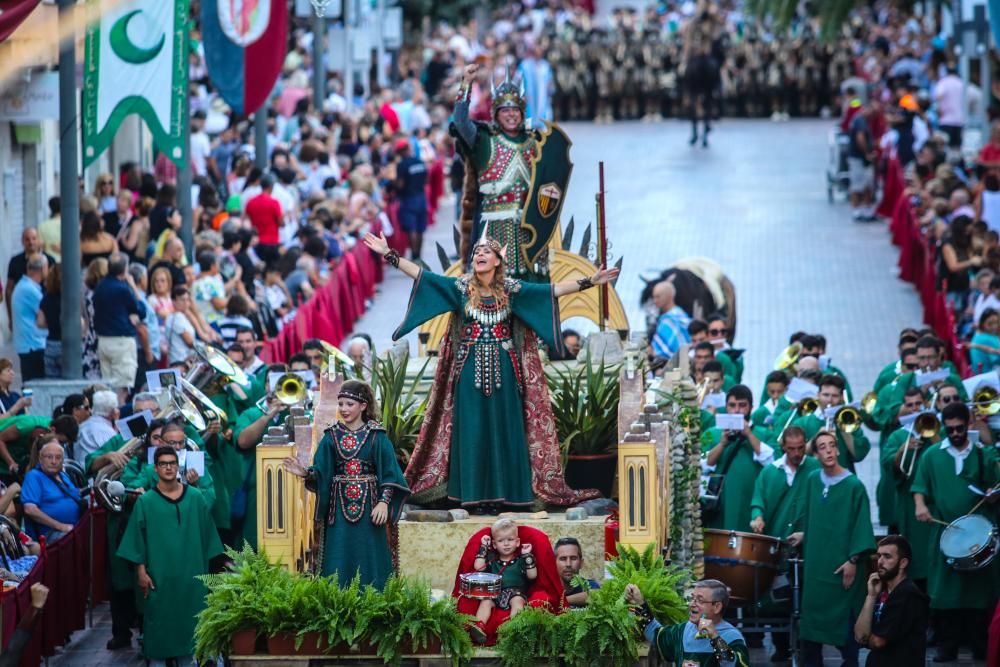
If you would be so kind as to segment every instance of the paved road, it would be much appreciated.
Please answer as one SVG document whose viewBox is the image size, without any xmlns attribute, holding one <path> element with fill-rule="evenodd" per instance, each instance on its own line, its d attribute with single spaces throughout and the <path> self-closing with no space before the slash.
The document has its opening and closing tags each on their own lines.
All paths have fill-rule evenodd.
<svg viewBox="0 0 1000 667">
<path fill-rule="evenodd" d="M 827 203 L 825 185 L 828 122 L 802 121 L 776 124 L 764 121 L 727 121 L 718 124 L 709 149 L 687 147 L 687 125 L 622 123 L 610 127 L 568 123 L 575 169 L 563 220 L 575 215 L 577 223 L 593 221 L 598 161 L 605 160 L 608 225 L 612 256 L 624 256 L 624 270 L 618 286 L 633 326 L 642 326 L 637 297 L 642 286 L 640 274 L 656 273 L 683 256 L 708 256 L 718 261 L 737 287 L 739 302 L 737 346 L 748 350 L 745 381 L 756 391 L 791 332 L 798 329 L 826 334 L 835 363 L 846 371 L 857 391 L 870 387 L 883 364 L 894 358 L 896 333 L 904 326 L 920 324 L 921 314 L 916 292 L 896 278 L 894 253 L 884 225 L 851 223 L 845 205 Z M 405 305 L 410 282 L 391 270 L 372 309 L 356 327 L 372 335 L 379 349 L 385 349 Z M 54 665 L 126 664 L 129 658 L 97 650 L 109 635 L 107 625 L 82 636 L 65 655 L 50 662 Z M 452 249 L 449 207 L 444 205 L 440 222 L 431 228 L 425 256 L 433 269 L 439 269 L 433 240 Z M 877 478 L 877 452 L 871 453 L 858 472 L 872 492 Z M 831 653 L 827 664 L 840 664 Z"/>
</svg>

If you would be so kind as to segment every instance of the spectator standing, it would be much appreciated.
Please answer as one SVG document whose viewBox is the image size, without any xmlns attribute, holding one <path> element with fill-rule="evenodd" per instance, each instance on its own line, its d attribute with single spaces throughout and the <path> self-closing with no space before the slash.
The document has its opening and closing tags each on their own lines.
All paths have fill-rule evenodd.
<svg viewBox="0 0 1000 667">
<path fill-rule="evenodd" d="M 136 296 L 131 278 L 128 274 L 128 259 L 125 254 L 116 252 L 109 260 L 109 275 L 100 282 L 95 290 L 94 300 L 96 333 L 98 337 L 98 352 L 102 377 L 114 388 L 127 388 L 133 386 L 138 366 L 137 336 L 144 337 L 148 346 L 148 334 L 143 323 L 145 318 L 145 305 Z"/>
<path fill-rule="evenodd" d="M 97 335 L 95 325 L 94 291 L 97 286 L 108 274 L 108 260 L 104 258 L 98 258 L 88 265 L 84 280 L 84 303 L 83 314 L 85 325 L 83 348 L 83 373 L 85 379 L 96 379 L 101 377 Z"/>
<path fill-rule="evenodd" d="M 43 250 L 55 260 L 55 264 L 61 262 L 61 217 L 60 212 L 61 208 L 60 199 L 57 195 L 49 199 L 48 204 L 50 212 L 50 217 L 40 223 L 37 229 L 42 243 Z"/>
<path fill-rule="evenodd" d="M 877 571 L 869 576 L 867 583 L 867 597 L 855 625 L 856 641 L 871 649 L 865 667 L 923 667 L 926 663 L 926 636 L 929 618 L 928 598 L 908 575 L 912 554 L 909 542 L 900 535 L 889 535 L 879 540 Z"/>
<path fill-rule="evenodd" d="M 128 219 L 122 226 L 117 235 L 119 249 L 129 255 L 131 261 L 145 264 L 147 260 L 150 235 L 150 224 L 149 215 L 156 201 L 151 198 L 141 196 L 135 204 L 135 214 Z"/>
<path fill-rule="evenodd" d="M 183 242 L 175 236 L 171 236 L 164 241 L 162 254 L 157 262 L 153 263 L 153 270 L 163 266 L 170 271 L 173 286 L 186 285 L 187 279 L 184 269 L 186 263 L 185 250 Z"/>
<path fill-rule="evenodd" d="M 164 327 L 164 333 L 169 364 L 185 361 L 194 351 L 193 345 L 196 338 L 196 330 L 187 314 L 192 307 L 190 295 L 186 287 L 181 286 L 174 288 L 172 293 L 173 311 L 166 319 Z"/>
<path fill-rule="evenodd" d="M 162 234 L 167 231 L 177 232 L 181 228 L 182 220 L 180 213 L 176 207 L 176 187 L 166 182 L 157 192 L 156 203 L 150 212 L 149 217 L 150 224 L 149 237 L 151 242 L 159 242 Z"/>
<path fill-rule="evenodd" d="M 61 355 L 62 351 L 61 314 L 61 265 L 58 264 L 50 268 L 45 283 L 45 290 L 36 319 L 37 326 L 48 331 L 47 335 L 44 356 L 45 378 L 55 379 L 61 377 Z"/>
<path fill-rule="evenodd" d="M 958 76 L 957 70 L 952 66 L 947 69 L 947 73 L 934 85 L 933 94 L 938 116 L 938 124 L 941 130 L 947 135 L 949 148 L 956 149 L 961 148 L 963 128 L 965 121 L 965 112 L 962 105 L 964 96 L 962 79 Z"/>
<path fill-rule="evenodd" d="M 159 320 L 157 314 L 151 305 L 147 294 L 148 284 L 148 274 L 145 266 L 138 264 L 130 264 L 128 271 L 136 298 L 144 307 L 145 313 L 142 320 L 145 330 L 145 337 L 142 336 L 142 332 L 137 329 L 136 343 L 141 352 L 138 356 L 138 367 L 135 378 L 135 388 L 139 389 L 145 381 L 145 373 L 156 368 L 156 364 L 160 358 L 161 333 Z"/>
<path fill-rule="evenodd" d="M 98 204 L 97 208 L 99 215 L 114 212 L 116 208 L 115 185 L 114 176 L 109 173 L 102 173 L 96 178 L 93 195 Z"/>
<path fill-rule="evenodd" d="M 4 288 L 4 301 L 6 302 L 9 321 L 13 324 L 11 300 L 14 288 L 26 273 L 27 261 L 28 257 L 41 253 L 45 255 L 51 268 L 57 261 L 47 253 L 43 253 L 41 238 L 35 228 L 25 228 L 21 238 L 23 251 L 13 256 L 9 262 L 7 274 L 7 282 Z"/>
<path fill-rule="evenodd" d="M 48 264 L 45 256 L 38 254 L 30 257 L 27 262 L 27 270 L 25 275 L 21 277 L 13 291 L 12 298 L 12 320 L 15 349 L 20 359 L 22 377 L 24 381 L 45 377 L 44 362 L 47 332 L 37 325 L 37 316 L 43 296 L 42 284 L 47 276 Z"/>
<path fill-rule="evenodd" d="M 130 222 L 133 217 L 133 194 L 130 190 L 124 189 L 120 191 L 115 199 L 116 203 L 115 209 L 102 215 L 104 231 L 120 240 L 122 230 L 127 229 Z"/>
<path fill-rule="evenodd" d="M 418 260 L 421 254 L 423 237 L 428 222 L 427 217 L 428 208 L 426 195 L 427 173 L 427 166 L 422 160 L 414 155 L 412 147 L 407 139 L 399 139 L 394 147 L 401 159 L 396 166 L 396 184 L 399 195 L 399 223 L 408 236 L 412 259 Z"/>
<path fill-rule="evenodd" d="M 654 356 L 670 360 L 683 345 L 691 342 L 688 330 L 691 320 L 687 313 L 675 303 L 676 290 L 672 282 L 662 281 L 654 287 L 652 295 L 653 302 L 661 312 L 651 344 Z"/>
<path fill-rule="evenodd" d="M 208 573 L 210 559 L 222 553 L 223 549 L 210 513 L 210 507 L 200 491 L 192 485 L 182 484 L 178 478 L 178 455 L 173 447 L 157 447 L 154 456 L 154 463 L 158 480 L 155 488 L 141 495 L 136 503 L 118 551 L 120 557 L 135 564 L 138 588 L 145 599 L 143 654 L 154 666 L 165 665 L 167 660 L 178 658 L 181 664 L 187 664 L 186 658 L 193 653 L 193 641 L 197 615 L 204 608 L 206 591 L 202 582 L 198 577 Z"/>
<path fill-rule="evenodd" d="M 871 128 L 871 121 L 877 114 L 873 107 L 866 105 L 852 119 L 849 130 L 850 137 L 847 154 L 849 184 L 848 193 L 854 219 L 858 221 L 870 221 L 873 213 L 865 207 L 871 206 L 873 196 L 874 178 L 872 163 L 876 155 L 874 134 Z"/>
<path fill-rule="evenodd" d="M 26 398 L 12 389 L 16 375 L 11 360 L 4 358 L 0 358 L 0 420 L 19 415 L 24 414 L 25 409 L 31 405 L 32 401 L 31 397 Z"/>
<path fill-rule="evenodd" d="M 119 418 L 118 399 L 115 392 L 107 390 L 100 390 L 95 392 L 92 398 L 92 405 L 91 416 L 80 424 L 79 434 L 72 452 L 72 458 L 83 466 L 87 455 L 97 450 L 116 434 L 115 421 Z"/>
<path fill-rule="evenodd" d="M 249 374 L 254 375 L 266 370 L 267 364 L 257 356 L 257 340 L 253 328 L 237 328 L 235 342 L 243 349 L 244 355 L 243 369 Z"/>
<path fill-rule="evenodd" d="M 190 148 L 191 154 L 190 159 L 192 168 L 196 176 L 206 177 L 210 176 L 210 163 L 215 164 L 211 154 L 211 142 L 204 128 L 207 115 L 203 109 L 193 112 L 191 119 Z"/>
<path fill-rule="evenodd" d="M 112 253 L 119 249 L 115 237 L 103 230 L 103 220 L 96 212 L 89 211 L 83 214 L 81 221 L 80 241 L 81 261 L 81 266 L 86 267 L 96 258 L 109 258 Z"/>
<path fill-rule="evenodd" d="M 272 194 L 274 189 L 275 181 L 273 176 L 269 174 L 261 177 L 261 184 L 262 192 L 247 203 L 246 208 L 246 214 L 259 236 L 259 241 L 256 247 L 256 252 L 259 258 L 266 263 L 277 261 L 280 254 L 280 230 L 284 221 L 283 211 L 280 203 Z"/>
<path fill-rule="evenodd" d="M 221 318 L 224 314 L 227 302 L 227 286 L 220 274 L 218 258 L 213 251 L 204 251 L 198 254 L 198 262 L 200 270 L 199 277 L 192 283 L 191 294 L 195 304 L 208 324 L 212 324 Z"/>
<path fill-rule="evenodd" d="M 64 470 L 64 450 L 55 434 L 44 436 L 37 442 L 39 465 L 29 470 L 25 477 L 21 492 L 21 498 L 24 508 L 26 532 L 33 538 L 45 537 L 50 544 L 70 532 L 80 517 L 83 503 L 78 491 Z"/>
</svg>

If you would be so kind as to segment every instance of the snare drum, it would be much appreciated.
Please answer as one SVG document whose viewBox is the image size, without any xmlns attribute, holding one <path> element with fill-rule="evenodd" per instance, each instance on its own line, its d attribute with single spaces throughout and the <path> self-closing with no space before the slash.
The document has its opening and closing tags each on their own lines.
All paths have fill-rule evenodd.
<svg viewBox="0 0 1000 667">
<path fill-rule="evenodd" d="M 499 596 L 501 592 L 501 575 L 482 572 L 460 574 L 460 596 L 475 599 L 493 599 Z"/>
<path fill-rule="evenodd" d="M 996 555 L 1000 541 L 996 527 L 986 518 L 980 515 L 972 514 L 956 519 L 944 529 L 940 537 L 939 546 L 947 564 L 956 571 L 970 571 L 984 568 L 992 562 Z"/>
</svg>

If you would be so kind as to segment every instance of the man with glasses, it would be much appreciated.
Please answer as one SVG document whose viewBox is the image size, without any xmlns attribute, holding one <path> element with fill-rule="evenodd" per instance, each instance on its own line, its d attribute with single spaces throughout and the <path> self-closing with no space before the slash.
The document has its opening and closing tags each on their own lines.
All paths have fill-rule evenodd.
<svg viewBox="0 0 1000 667">
<path fill-rule="evenodd" d="M 640 589 L 634 584 L 627 584 L 624 597 L 628 603 L 638 607 L 634 611 L 643 619 L 645 637 L 655 647 L 662 659 L 680 666 L 697 665 L 716 665 L 720 667 L 746 667 L 750 665 L 749 652 L 742 633 L 721 617 L 729 601 L 728 587 L 723 583 L 713 579 L 705 579 L 695 583 L 689 599 L 689 621 L 673 625 L 662 625 L 653 615 Z"/>
<path fill-rule="evenodd" d="M 724 373 L 733 379 L 734 383 L 741 383 L 744 366 L 744 361 L 742 357 L 742 350 L 735 350 L 730 347 L 727 338 L 730 333 L 726 318 L 720 314 L 714 314 L 707 319 L 707 331 L 709 340 L 715 348 L 715 357 L 723 366 Z"/>
<path fill-rule="evenodd" d="M 939 645 L 935 662 L 949 662 L 956 659 L 959 646 L 964 643 L 970 643 L 974 658 L 981 660 L 985 657 L 988 611 L 996 604 L 997 594 L 993 568 L 988 567 L 975 570 L 957 571 L 948 564 L 938 545 L 943 527 L 975 509 L 979 513 L 990 518 L 995 512 L 995 502 L 1000 495 L 995 495 L 990 502 L 980 503 L 982 496 L 974 490 L 986 491 L 997 485 L 999 478 L 997 448 L 972 444 L 969 438 L 970 410 L 963 402 L 952 402 L 943 409 L 941 415 L 946 437 L 940 444 L 930 447 L 918 462 L 911 490 L 915 504 L 914 516 L 920 522 L 933 523 L 932 528 L 928 585 L 932 609 L 937 610 Z"/>
<path fill-rule="evenodd" d="M 178 453 L 173 447 L 161 446 L 154 451 L 154 463 L 157 476 L 156 485 L 137 499 L 117 555 L 135 564 L 138 589 L 145 600 L 143 654 L 156 667 L 165 666 L 168 660 L 175 660 L 178 665 L 192 665 L 193 640 L 197 614 L 204 608 L 206 591 L 199 577 L 208 573 L 210 559 L 222 553 L 223 549 L 210 514 L 210 506 L 202 493 L 192 485 L 181 483 L 178 478 Z"/>
<path fill-rule="evenodd" d="M 40 437 L 36 444 L 39 448 L 39 465 L 27 473 L 21 491 L 21 500 L 24 506 L 26 532 L 34 539 L 45 537 L 49 543 L 56 541 L 72 530 L 85 507 L 78 490 L 63 470 L 64 452 L 56 434 Z"/>
</svg>

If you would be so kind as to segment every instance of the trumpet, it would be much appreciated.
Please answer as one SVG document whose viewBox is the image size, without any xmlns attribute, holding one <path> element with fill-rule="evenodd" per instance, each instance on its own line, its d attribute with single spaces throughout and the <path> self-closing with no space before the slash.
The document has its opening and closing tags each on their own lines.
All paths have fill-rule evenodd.
<svg viewBox="0 0 1000 667">
<path fill-rule="evenodd" d="M 817 399 L 813 397 L 803 397 L 796 405 L 788 419 L 786 421 L 778 435 L 779 443 L 785 431 L 794 419 L 800 415 L 808 415 L 813 413 L 819 408 L 819 403 Z"/>
<path fill-rule="evenodd" d="M 877 405 L 877 394 L 873 391 L 868 391 L 861 399 L 860 403 L 862 412 L 869 415 L 872 415 Z"/>
<path fill-rule="evenodd" d="M 834 414 L 833 421 L 838 430 L 846 434 L 852 433 L 858 430 L 862 424 L 862 416 L 860 411 L 849 405 L 845 405 Z"/>
<path fill-rule="evenodd" d="M 915 433 L 923 440 L 930 440 L 939 433 L 941 424 L 935 413 L 931 412 L 922 412 L 909 426 L 907 439 L 902 450 L 899 461 L 899 469 L 908 480 L 912 476 L 918 456 L 916 450 L 910 458 L 908 465 L 904 463 Z"/>
<path fill-rule="evenodd" d="M 275 384 L 275 388 L 273 392 L 263 397 L 257 402 L 256 407 L 266 413 L 267 411 L 267 404 L 272 397 L 277 398 L 283 405 L 288 406 L 296 405 L 304 402 L 308 397 L 308 390 L 305 381 L 300 377 L 293 373 L 285 373 L 279 377 Z"/>
</svg>

